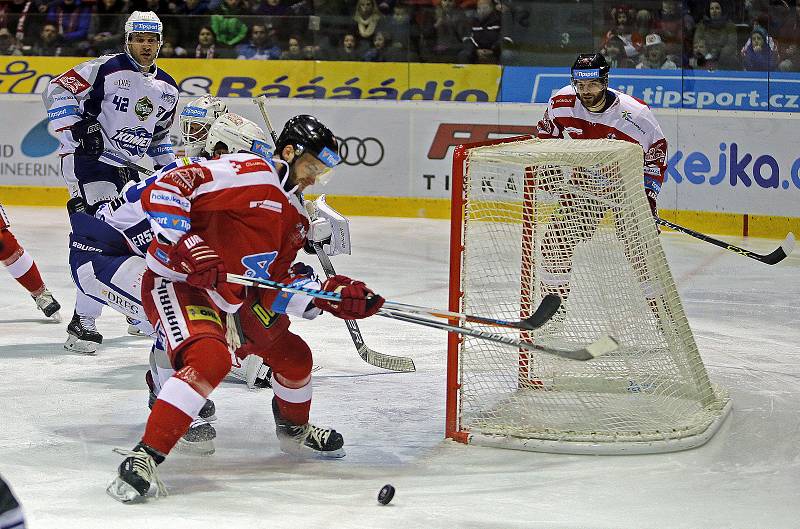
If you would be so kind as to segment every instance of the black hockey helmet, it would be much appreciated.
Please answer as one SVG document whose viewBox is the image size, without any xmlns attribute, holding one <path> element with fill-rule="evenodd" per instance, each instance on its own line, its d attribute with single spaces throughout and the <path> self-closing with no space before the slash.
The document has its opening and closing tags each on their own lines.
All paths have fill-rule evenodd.
<svg viewBox="0 0 800 529">
<path fill-rule="evenodd" d="M 610 71 L 610 67 L 605 58 L 601 53 L 585 53 L 579 55 L 575 61 L 571 69 L 571 77 L 573 85 L 576 81 L 583 80 L 591 80 L 598 79 L 606 83 L 608 82 L 608 76 Z"/>
<path fill-rule="evenodd" d="M 329 128 L 311 115 L 299 115 L 291 118 L 287 121 L 278 139 L 276 146 L 276 152 L 280 154 L 287 145 L 291 145 L 295 148 L 298 157 L 306 152 L 310 153 L 327 166 L 333 168 L 341 162 L 339 154 L 339 143 Z"/>
</svg>

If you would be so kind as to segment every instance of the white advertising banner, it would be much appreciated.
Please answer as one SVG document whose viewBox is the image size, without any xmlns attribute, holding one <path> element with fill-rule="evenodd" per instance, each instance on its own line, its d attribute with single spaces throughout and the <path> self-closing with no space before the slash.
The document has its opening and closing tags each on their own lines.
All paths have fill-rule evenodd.
<svg viewBox="0 0 800 529">
<path fill-rule="evenodd" d="M 545 106 L 536 104 L 458 103 L 275 99 L 269 103 L 270 116 L 279 133 L 283 123 L 291 116 L 306 113 L 316 115 L 341 138 L 343 163 L 325 188 L 309 190 L 337 195 L 449 198 L 452 148 L 461 143 L 533 132 Z M 659 202 L 660 208 L 800 217 L 800 151 L 796 147 L 797 118 L 790 113 L 683 110 L 655 110 L 656 114 L 668 139 L 670 166 Z M 56 152 L 57 142 L 49 132 L 41 100 L 35 96 L 0 96 L 0 113 L 4 118 L 5 129 L 0 136 L 0 185 L 62 186 Z M 260 112 L 249 99 L 227 99 L 230 109 L 261 124 Z"/>
</svg>

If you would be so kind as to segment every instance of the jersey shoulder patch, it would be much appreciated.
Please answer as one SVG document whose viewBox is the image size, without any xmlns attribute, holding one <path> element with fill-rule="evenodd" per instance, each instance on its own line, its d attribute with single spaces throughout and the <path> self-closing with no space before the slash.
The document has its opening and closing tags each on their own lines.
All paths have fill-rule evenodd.
<svg viewBox="0 0 800 529">
<path fill-rule="evenodd" d="M 552 97 L 551 102 L 552 109 L 565 107 L 570 108 L 574 107 L 577 99 L 575 95 L 557 95 Z"/>
<path fill-rule="evenodd" d="M 74 95 L 80 94 L 90 88 L 91 84 L 72 68 L 52 81 L 52 82 L 61 86 L 70 92 Z"/>
</svg>

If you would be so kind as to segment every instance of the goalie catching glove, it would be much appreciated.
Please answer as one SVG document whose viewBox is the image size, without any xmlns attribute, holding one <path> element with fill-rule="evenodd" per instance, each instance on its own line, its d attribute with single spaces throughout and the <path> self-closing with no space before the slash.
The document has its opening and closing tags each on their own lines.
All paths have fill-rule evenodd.
<svg viewBox="0 0 800 529">
<path fill-rule="evenodd" d="M 313 303 L 319 308 L 339 318 L 349 320 L 361 319 L 374 315 L 382 306 L 385 300 L 370 289 L 362 281 L 356 281 L 341 275 L 336 275 L 327 279 L 323 285 L 323 290 L 339 293 L 342 297 L 341 301 L 332 301 L 316 298 Z"/>
</svg>

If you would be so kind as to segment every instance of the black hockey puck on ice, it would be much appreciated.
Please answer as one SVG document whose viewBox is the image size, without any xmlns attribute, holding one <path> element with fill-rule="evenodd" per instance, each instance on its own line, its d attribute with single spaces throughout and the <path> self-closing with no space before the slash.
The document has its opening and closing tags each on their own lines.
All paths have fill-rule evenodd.
<svg viewBox="0 0 800 529">
<path fill-rule="evenodd" d="M 379 503 L 386 505 L 390 503 L 394 496 L 395 492 L 395 488 L 390 484 L 386 484 L 380 490 L 377 498 Z"/>
</svg>

